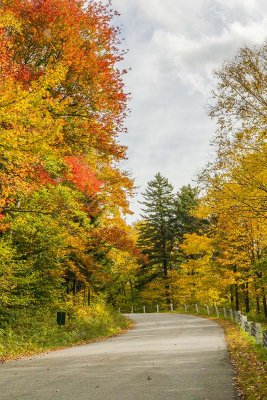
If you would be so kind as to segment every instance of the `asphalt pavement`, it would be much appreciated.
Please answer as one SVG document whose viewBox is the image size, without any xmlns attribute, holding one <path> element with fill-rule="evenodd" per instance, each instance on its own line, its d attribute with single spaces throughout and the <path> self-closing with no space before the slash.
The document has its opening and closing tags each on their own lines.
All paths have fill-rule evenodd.
<svg viewBox="0 0 267 400">
<path fill-rule="evenodd" d="M 172 314 L 133 314 L 129 316 L 136 322 L 136 327 L 125 334 L 103 341 L 75 347 L 29 358 L 4 363 L 0 365 L 0 400 L 6 400 L 160 400 L 229 400 L 238 399 L 234 383 L 234 371 L 230 362 L 222 329 L 215 322 L 195 316 Z"/>
</svg>

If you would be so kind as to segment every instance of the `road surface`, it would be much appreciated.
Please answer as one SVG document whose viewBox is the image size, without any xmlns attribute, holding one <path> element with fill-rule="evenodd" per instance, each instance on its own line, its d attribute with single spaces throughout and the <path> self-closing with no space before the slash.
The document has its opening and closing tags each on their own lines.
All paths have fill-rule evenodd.
<svg viewBox="0 0 267 400">
<path fill-rule="evenodd" d="M 214 322 L 194 316 L 171 314 L 134 314 L 130 316 L 135 320 L 136 327 L 127 333 L 105 341 L 84 345 L 16 361 L 11 361 L 0 365 L 0 400 L 6 400 L 160 400 L 228 400 L 237 398 L 233 379 L 234 372 L 229 359 L 222 329 Z"/>
</svg>

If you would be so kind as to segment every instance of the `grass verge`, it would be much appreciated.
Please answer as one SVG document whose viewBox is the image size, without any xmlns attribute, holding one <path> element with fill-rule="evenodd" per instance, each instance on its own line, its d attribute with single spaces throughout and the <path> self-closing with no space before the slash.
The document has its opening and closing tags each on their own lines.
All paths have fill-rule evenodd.
<svg viewBox="0 0 267 400">
<path fill-rule="evenodd" d="M 0 331 L 0 361 L 3 362 L 7 360 L 13 359 L 49 351 L 100 340 L 119 334 L 132 327 L 132 321 L 108 307 L 101 304 L 90 307 L 85 307 L 73 308 L 69 311 L 66 325 L 62 326 L 57 326 L 56 321 L 55 312 L 49 310 L 21 311 L 14 317 L 12 323 L 1 328 Z"/>
<path fill-rule="evenodd" d="M 246 400 L 267 400 L 267 350 L 260 346 L 255 344 L 253 339 L 248 335 L 242 331 L 241 331 L 239 326 L 235 325 L 229 321 L 220 319 L 215 320 L 223 327 L 230 355 L 237 375 L 236 378 L 236 382 L 240 397 Z"/>
</svg>

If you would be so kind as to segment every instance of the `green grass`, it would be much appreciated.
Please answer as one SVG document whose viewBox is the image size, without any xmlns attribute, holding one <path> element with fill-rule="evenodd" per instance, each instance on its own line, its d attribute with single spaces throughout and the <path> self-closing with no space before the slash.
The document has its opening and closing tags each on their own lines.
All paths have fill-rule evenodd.
<svg viewBox="0 0 267 400">
<path fill-rule="evenodd" d="M 37 310 L 34 312 L 25 310 L 15 313 L 12 323 L 7 324 L 0 329 L 0 361 L 38 353 L 92 341 L 100 340 L 107 337 L 116 335 L 131 327 L 131 321 L 114 311 L 114 310 L 103 305 L 97 305 L 92 307 L 73 308 L 69 311 L 67 320 L 65 326 L 58 326 L 56 322 L 56 313 L 50 310 Z"/>
</svg>

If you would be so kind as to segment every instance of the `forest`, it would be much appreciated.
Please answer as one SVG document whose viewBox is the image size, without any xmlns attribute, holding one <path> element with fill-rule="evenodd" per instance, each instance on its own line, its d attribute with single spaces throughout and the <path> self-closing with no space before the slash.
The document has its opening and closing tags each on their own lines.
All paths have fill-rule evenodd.
<svg viewBox="0 0 267 400">
<path fill-rule="evenodd" d="M 217 132 L 211 144 L 216 157 L 202 170 L 195 187 L 187 186 L 183 187 L 175 194 L 172 186 L 167 179 L 158 174 L 150 181 L 144 194 L 143 207 L 143 220 L 136 225 L 139 233 L 139 247 L 148 260 L 140 269 L 141 273 L 138 282 L 146 282 L 141 291 L 143 298 L 159 301 L 165 298 L 166 304 L 175 303 L 222 305 L 267 319 L 266 285 L 267 281 L 266 200 L 267 186 L 266 107 L 267 45 L 253 48 L 241 48 L 233 60 L 228 61 L 214 73 L 217 82 L 208 111 L 209 116 L 217 122 Z"/>
<path fill-rule="evenodd" d="M 2 0 L 0 8 L 0 287 L 0 336 L 7 340 L 18 330 L 37 321 L 40 325 L 47 319 L 53 321 L 56 310 L 65 310 L 70 321 L 82 321 L 89 311 L 96 321 L 101 313 L 104 319 L 121 318 L 113 311 L 132 306 L 163 304 L 168 311 L 170 304 L 196 303 L 226 305 L 238 310 L 267 317 L 266 287 L 267 283 L 267 176 L 266 117 L 267 85 L 266 64 L 267 46 L 240 49 L 237 55 L 215 72 L 216 86 L 208 113 L 217 123 L 217 131 L 212 144 L 216 156 L 203 170 L 196 184 L 181 187 L 176 194 L 171 183 L 159 173 L 150 181 L 143 195 L 141 219 L 131 226 L 126 221 L 131 197 L 137 190 L 129 174 L 121 169 L 120 164 L 126 157 L 126 148 L 120 144 L 119 137 L 128 133 L 124 123 L 128 113 L 128 95 L 123 78 L 127 71 L 119 66 L 125 54 L 121 49 L 121 31 L 113 22 L 117 14 L 111 7 L 94 1 L 56 0 Z"/>
</svg>

